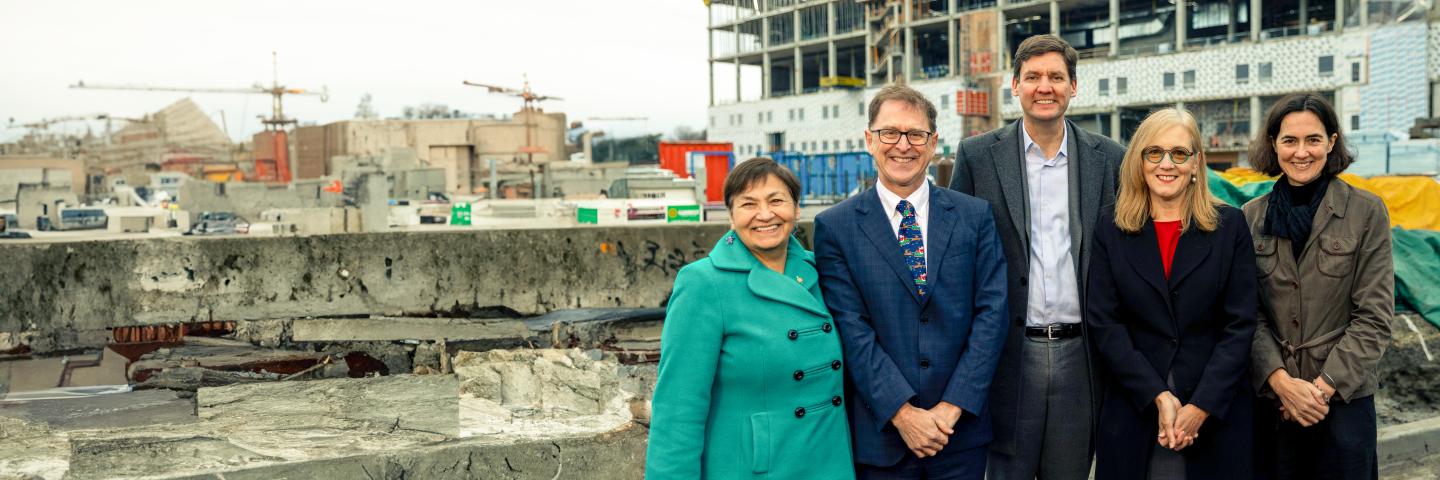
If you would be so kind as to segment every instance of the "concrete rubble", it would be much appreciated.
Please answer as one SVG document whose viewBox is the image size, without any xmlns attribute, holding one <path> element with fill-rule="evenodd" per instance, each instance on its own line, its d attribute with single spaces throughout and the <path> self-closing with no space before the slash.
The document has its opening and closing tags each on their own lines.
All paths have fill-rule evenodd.
<svg viewBox="0 0 1440 480">
<path fill-rule="evenodd" d="M 456 356 L 456 375 L 393 375 L 368 378 L 256 383 L 200 388 L 193 398 L 193 416 L 126 416 L 133 424 L 110 426 L 58 421 L 51 415 L 0 415 L 0 438 L 7 446 L 0 454 L 0 478 L 88 479 L 93 478 L 569 478 L 628 479 L 642 476 L 646 427 L 633 422 L 629 402 L 636 396 L 622 388 L 621 369 L 613 356 L 594 351 L 542 349 L 477 353 L 463 352 Z M 94 418 L 117 417 L 137 394 L 171 402 L 176 396 L 168 391 L 152 390 L 119 395 Z"/>
</svg>

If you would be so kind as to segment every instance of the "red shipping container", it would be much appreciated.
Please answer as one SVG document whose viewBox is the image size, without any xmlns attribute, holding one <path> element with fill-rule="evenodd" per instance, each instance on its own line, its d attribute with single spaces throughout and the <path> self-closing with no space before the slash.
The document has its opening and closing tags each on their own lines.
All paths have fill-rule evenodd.
<svg viewBox="0 0 1440 480">
<path fill-rule="evenodd" d="M 671 171 L 681 178 L 691 178 L 688 162 L 689 152 L 700 151 L 720 151 L 729 152 L 733 150 L 733 145 L 728 142 L 679 141 L 675 142 L 660 142 L 658 146 L 660 167 Z"/>
</svg>

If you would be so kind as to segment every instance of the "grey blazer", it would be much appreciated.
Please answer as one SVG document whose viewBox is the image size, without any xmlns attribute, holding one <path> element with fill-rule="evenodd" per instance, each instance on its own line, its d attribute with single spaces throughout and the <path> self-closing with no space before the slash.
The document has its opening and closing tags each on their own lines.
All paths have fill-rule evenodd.
<svg viewBox="0 0 1440 480">
<path fill-rule="evenodd" d="M 995 210 L 995 217 L 1008 267 L 1007 286 L 1011 326 L 991 390 L 990 404 L 993 412 L 994 438 L 991 449 L 1004 454 L 1014 454 L 1018 414 L 1019 394 L 1024 374 L 1020 354 L 1028 302 L 1029 226 L 1029 210 L 1020 119 L 1006 126 L 962 141 L 958 149 L 950 188 L 988 201 Z M 1067 119 L 1069 163 L 1070 230 L 1078 282 L 1083 310 L 1089 261 L 1089 245 L 1101 208 L 1112 208 L 1118 186 L 1118 170 L 1126 149 L 1109 138 L 1083 130 Z M 1092 419 L 1098 419 L 1100 387 L 1094 353 L 1086 352 L 1091 374 Z M 1082 321 L 1082 336 L 1089 339 Z"/>
</svg>

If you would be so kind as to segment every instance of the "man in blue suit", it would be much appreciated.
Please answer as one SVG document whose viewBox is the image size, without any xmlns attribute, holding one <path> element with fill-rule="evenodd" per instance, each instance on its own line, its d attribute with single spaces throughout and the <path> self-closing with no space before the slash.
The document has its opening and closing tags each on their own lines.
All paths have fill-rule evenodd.
<svg viewBox="0 0 1440 480">
<path fill-rule="evenodd" d="M 879 173 L 876 187 L 823 211 L 815 220 L 815 251 L 824 299 L 837 324 L 843 344 L 848 378 L 847 403 L 859 479 L 887 478 L 983 479 L 992 426 L 986 407 L 988 391 L 1006 336 L 1006 267 L 991 206 L 982 200 L 930 184 L 925 176 L 937 144 L 934 105 L 913 88 L 890 85 L 879 91 L 869 104 L 869 127 L 864 136 Z"/>
</svg>

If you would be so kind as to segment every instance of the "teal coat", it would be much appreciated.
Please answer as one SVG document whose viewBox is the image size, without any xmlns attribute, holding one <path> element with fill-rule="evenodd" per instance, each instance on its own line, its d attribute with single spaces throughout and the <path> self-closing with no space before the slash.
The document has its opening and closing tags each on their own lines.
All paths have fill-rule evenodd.
<svg viewBox="0 0 1440 480">
<path fill-rule="evenodd" d="M 722 237 L 708 256 L 683 268 L 677 275 L 664 323 L 646 466 L 646 479 L 854 479 L 848 424 L 844 406 L 841 343 L 821 295 L 813 254 L 790 238 L 784 276 L 762 265 L 731 231 Z"/>
</svg>

